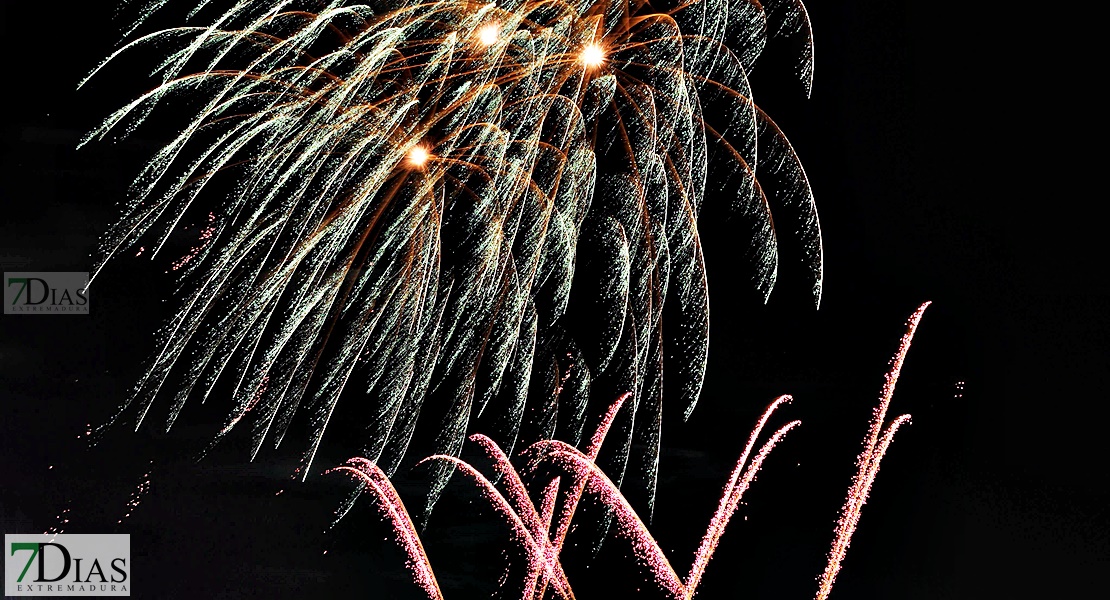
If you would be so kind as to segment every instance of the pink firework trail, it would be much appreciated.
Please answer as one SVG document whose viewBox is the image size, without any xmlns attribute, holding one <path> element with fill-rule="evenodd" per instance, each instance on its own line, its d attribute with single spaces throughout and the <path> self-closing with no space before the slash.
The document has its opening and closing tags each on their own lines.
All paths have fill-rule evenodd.
<svg viewBox="0 0 1110 600">
<path fill-rule="evenodd" d="M 586 483 L 584 479 L 574 480 L 572 489 L 565 495 L 559 515 L 554 539 L 545 541 L 548 551 L 556 557 L 561 553 L 569 527 L 583 493 Z M 588 443 L 584 457 L 591 462 L 595 460 L 606 437 L 619 411 L 627 399 L 631 397 L 631 393 L 625 393 L 616 399 L 609 407 Z M 552 448 L 579 452 L 577 448 L 558 440 L 544 440 L 534 444 L 524 451 L 524 454 L 531 454 L 535 457 L 530 460 L 527 469 L 532 470 L 537 466 L 545 453 L 550 453 Z M 546 590 L 546 580 L 541 580 L 536 590 L 537 597 L 541 598 Z M 499 464 L 513 470 L 506 456 Z M 555 498 L 551 508 L 555 511 Z M 519 474 L 515 478 L 519 482 Z"/>
<path fill-rule="evenodd" d="M 556 528 L 556 540 L 549 536 L 559 501 L 560 477 L 556 477 L 544 487 L 538 508 L 533 503 L 519 473 L 498 445 L 485 435 L 477 434 L 470 437 L 493 462 L 507 489 L 507 497 L 484 475 L 467 462 L 449 455 L 433 455 L 420 462 L 447 461 L 476 483 L 484 497 L 512 528 L 514 540 L 524 549 L 528 566 L 521 596 L 523 600 L 542 600 L 549 583 L 560 598 L 573 599 L 574 595 L 559 559 L 566 533 L 582 495 L 588 493 L 599 498 L 616 516 L 619 532 L 632 542 L 634 554 L 647 568 L 657 583 L 674 597 L 686 600 L 692 597 L 729 519 L 772 449 L 799 421 L 788 423 L 773 434 L 749 464 L 748 458 L 764 426 L 777 408 L 791 399 L 787 396 L 779 397 L 766 410 L 753 430 L 729 481 L 724 488 L 719 508 L 710 523 L 687 580 L 681 579 L 643 522 L 614 484 L 594 462 L 613 420 L 628 395 L 624 395 L 611 405 L 584 452 L 559 440 L 546 440 L 525 451 L 541 455 L 528 463 L 532 469 L 544 461 L 551 461 L 571 473 L 571 483 L 564 497 Z M 351 473 L 374 490 L 409 557 L 409 569 L 431 599 L 442 599 L 432 569 L 403 503 L 380 469 L 366 458 L 352 458 L 347 465 L 332 470 Z"/>
<path fill-rule="evenodd" d="M 538 535 L 543 529 L 540 516 L 529 497 L 528 492 L 521 479 L 519 473 L 511 463 L 508 457 L 503 451 L 493 440 L 482 434 L 474 434 L 468 438 L 479 445 L 494 463 L 494 467 L 497 472 L 505 481 L 508 492 L 508 500 L 523 522 L 534 535 Z"/>
<path fill-rule="evenodd" d="M 379 510 L 384 512 L 393 528 L 396 538 L 408 556 L 407 565 L 416 582 L 432 600 L 443 600 L 443 596 L 415 527 L 401 499 L 383 471 L 371 461 L 361 458 L 352 458 L 344 465 L 330 470 L 352 474 L 373 491 L 378 502 Z"/>
<path fill-rule="evenodd" d="M 748 441 L 731 474 L 730 479 L 723 492 L 717 510 L 711 520 L 705 535 L 695 555 L 695 559 L 686 581 L 687 587 L 691 590 L 696 589 L 712 554 L 716 548 L 727 524 L 770 449 L 767 445 L 763 448 L 750 467 L 745 471 L 744 466 L 764 426 L 776 409 L 781 405 L 790 402 L 792 398 L 788 394 L 778 398 L 768 406 L 750 435 Z"/>
<path fill-rule="evenodd" d="M 526 586 L 535 590 L 534 597 L 542 598 L 548 581 L 556 582 L 557 591 L 564 597 L 574 597 L 558 559 L 558 553 L 561 548 L 553 545 L 549 539 L 551 521 L 555 508 L 560 478 L 555 478 L 544 491 L 539 513 L 531 501 L 519 473 L 502 450 L 493 440 L 482 434 L 474 434 L 469 439 L 479 444 L 494 463 L 494 467 L 506 483 L 509 495 L 508 499 L 519 518 L 531 533 L 531 537 L 543 562 L 543 579 Z"/>
<path fill-rule="evenodd" d="M 587 460 L 591 462 L 596 461 L 602 445 L 618 413 L 631 394 L 627 393 L 618 398 L 609 408 L 599 424 L 597 429 L 591 438 L 584 455 Z M 582 495 L 585 485 L 585 480 L 576 482 L 574 490 L 568 497 L 558 523 L 556 535 L 554 542 L 558 550 L 562 549 L 569 527 Z M 534 448 L 541 451 L 548 445 L 560 445 L 578 452 L 574 447 L 554 439 L 536 444 Z"/>
<path fill-rule="evenodd" d="M 538 541 L 521 517 L 506 498 L 500 493 L 492 482 L 468 463 L 453 456 L 440 454 L 428 457 L 421 461 L 418 465 L 431 460 L 439 460 L 449 462 L 465 475 L 473 479 L 480 489 L 483 496 L 508 523 L 512 527 L 514 539 L 522 546 L 525 552 L 528 566 L 524 586 L 523 599 L 532 598 L 536 593 L 538 580 L 544 572 L 562 575 L 561 567 L 556 569 L 546 563 L 547 553 L 542 543 Z M 556 589 L 563 598 L 574 598 L 564 577 L 555 579 Z M 529 499 L 528 503 L 534 514 L 535 510 Z"/>
<path fill-rule="evenodd" d="M 615 485 L 600 469 L 595 463 L 579 452 L 557 450 L 552 456 L 558 464 L 567 468 L 585 483 L 586 492 L 596 496 L 614 512 L 620 534 L 630 540 L 635 555 L 648 569 L 657 584 L 674 598 L 688 600 L 693 597 L 702 574 L 716 547 L 716 543 L 704 544 L 695 555 L 694 565 L 687 581 L 681 579 L 646 526 Z M 760 450 L 743 475 L 736 481 L 730 481 L 723 491 L 722 504 L 727 510 L 715 516 L 708 528 L 706 537 L 717 539 L 746 489 L 754 479 L 763 462 L 777 444 L 791 430 L 799 425 L 801 421 L 792 421 L 776 431 Z M 764 414 L 769 415 L 777 403 Z"/>
<path fill-rule="evenodd" d="M 685 596 L 685 589 L 683 583 L 672 567 L 658 544 L 650 534 L 642 521 L 610 479 L 591 461 L 586 460 L 581 454 L 559 450 L 552 457 L 556 463 L 574 473 L 584 482 L 586 491 L 600 498 L 602 502 L 613 509 L 618 525 L 617 531 L 631 541 L 635 554 L 648 568 L 658 585 L 673 597 L 680 598 Z"/>
<path fill-rule="evenodd" d="M 878 406 L 874 409 L 869 432 L 862 452 L 857 459 L 857 473 L 849 490 L 838 522 L 827 565 L 820 578 L 816 600 L 824 600 L 829 596 L 861 516 L 863 506 L 866 502 L 880 467 L 881 462 L 897 430 L 911 418 L 908 414 L 895 418 L 884 430 L 883 426 L 904 361 L 919 323 L 930 302 L 925 302 L 911 315 L 897 352 L 891 362 L 891 367 L 885 378 Z"/>
<path fill-rule="evenodd" d="M 785 395 L 774 400 L 758 419 L 729 477 L 685 579 L 680 577 L 646 526 L 617 487 L 595 462 L 609 429 L 630 394 L 623 395 L 610 406 L 583 451 L 561 440 L 542 440 L 523 451 L 529 474 L 546 461 L 565 471 L 570 477 L 555 477 L 545 485 L 535 505 L 521 475 L 501 448 L 492 439 L 478 433 L 469 437 L 492 462 L 505 493 L 486 476 L 465 461 L 450 455 L 433 455 L 420 462 L 447 461 L 477 485 L 483 497 L 511 527 L 513 539 L 525 553 L 527 567 L 522 586 L 521 600 L 542 600 L 549 584 L 561 599 L 575 598 L 559 557 L 582 495 L 587 493 L 601 501 L 615 515 L 617 534 L 631 542 L 633 553 L 659 587 L 674 599 L 689 600 L 694 596 L 730 520 L 773 449 L 800 421 L 792 421 L 776 430 L 752 456 L 757 443 L 772 415 L 792 398 Z M 882 461 L 900 427 L 909 422 L 910 415 L 901 415 L 886 423 L 887 414 L 904 361 L 920 319 L 930 303 L 926 302 L 912 315 L 885 379 L 879 405 L 874 409 L 863 451 L 857 461 L 858 468 L 839 519 L 827 566 L 820 580 L 817 600 L 828 598 Z M 387 515 L 409 559 L 408 565 L 415 579 L 432 600 L 443 600 L 423 547 L 405 507 L 384 473 L 368 459 L 354 458 L 335 470 L 353 474 L 374 491 L 381 511 Z"/>
<path fill-rule="evenodd" d="M 561 553 L 572 520 L 585 489 L 586 481 L 580 478 L 575 480 L 571 491 L 565 496 L 562 509 L 559 513 L 555 536 L 549 543 L 550 550 L 556 557 Z M 591 462 L 595 461 L 602 445 L 617 415 L 627 399 L 631 397 L 632 393 L 625 393 L 616 399 L 609 407 L 588 443 L 584 457 Z M 579 453 L 573 446 L 557 440 L 545 440 L 534 444 L 524 452 L 535 452 L 541 455 L 553 448 L 559 448 Z M 542 580 L 537 590 L 538 597 L 542 597 L 547 584 Z M 528 469 L 534 469 L 538 463 L 538 459 L 530 462 Z"/>
<path fill-rule="evenodd" d="M 559 553 L 560 549 L 550 542 L 549 533 L 556 505 L 561 478 L 556 476 L 548 485 L 543 494 L 540 508 L 542 515 L 542 533 L 537 534 L 537 538 L 542 542 L 546 564 L 545 578 L 537 587 L 533 600 L 542 600 L 546 587 L 546 581 L 554 581 L 558 577 L 564 582 L 566 578 L 559 561 Z M 569 581 L 565 586 L 570 593 Z"/>
</svg>

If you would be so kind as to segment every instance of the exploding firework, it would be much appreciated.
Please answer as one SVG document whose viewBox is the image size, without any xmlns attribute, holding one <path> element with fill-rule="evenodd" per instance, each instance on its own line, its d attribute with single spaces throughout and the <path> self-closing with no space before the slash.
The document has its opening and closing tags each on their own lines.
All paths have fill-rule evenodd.
<svg viewBox="0 0 1110 600">
<path fill-rule="evenodd" d="M 208 398 L 222 381 L 229 385 L 231 407 L 216 440 L 244 421 L 252 427 L 253 457 L 267 444 L 279 445 L 299 414 L 309 423 L 301 473 L 306 477 L 342 394 L 353 399 L 365 421 L 361 454 L 392 474 L 406 454 L 420 423 L 434 435 L 433 452 L 457 457 L 468 432 L 481 427 L 511 452 L 518 439 L 580 441 L 588 407 L 630 390 L 612 479 L 622 481 L 632 445 L 646 449 L 636 462 L 652 503 L 660 439 L 664 367 L 682 413 L 689 417 L 702 388 L 708 343 L 708 288 L 697 222 L 704 203 L 731 215 L 755 288 L 766 297 L 775 281 L 780 232 L 806 262 L 810 289 L 819 302 L 822 276 L 820 232 L 811 192 L 800 163 L 779 128 L 753 103 L 747 75 L 769 38 L 785 38 L 801 48 L 795 68 L 807 94 L 812 80 L 812 46 L 807 13 L 799 0 L 672 3 L 524 0 L 355 3 L 342 1 L 237 2 L 225 11 L 203 1 L 188 14 L 189 25 L 134 35 L 88 77 L 125 55 L 153 49 L 160 58 L 154 87 L 107 118 L 84 142 L 132 133 L 155 112 L 181 119 L 179 132 L 139 173 L 123 216 L 105 238 L 99 267 L 129 247 L 153 259 L 168 251 L 183 223 L 205 221 L 203 233 L 171 266 L 181 276 L 180 309 L 161 331 L 157 351 L 128 403 L 142 424 L 159 395 L 171 395 L 163 425 L 170 429 L 189 398 Z M 143 6 L 131 34 L 171 2 L 155 0 Z M 432 499 L 453 468 L 439 464 Z"/>
</svg>

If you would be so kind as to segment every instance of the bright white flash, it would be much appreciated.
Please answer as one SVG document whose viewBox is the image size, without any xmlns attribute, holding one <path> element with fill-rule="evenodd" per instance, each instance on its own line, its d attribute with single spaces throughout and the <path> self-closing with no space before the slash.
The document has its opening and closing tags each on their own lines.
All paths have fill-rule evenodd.
<svg viewBox="0 0 1110 600">
<path fill-rule="evenodd" d="M 408 154 L 408 162 L 413 166 L 419 168 L 425 166 L 425 165 L 430 157 L 430 154 L 426 148 L 418 145 L 411 149 Z"/>
<path fill-rule="evenodd" d="M 491 23 L 485 25 L 479 29 L 478 34 L 479 41 L 486 46 L 490 46 L 496 43 L 499 38 L 500 30 L 500 25 L 496 23 Z"/>
<path fill-rule="evenodd" d="M 583 48 L 580 54 L 580 60 L 587 68 L 595 68 L 601 66 L 605 60 L 605 53 L 601 46 L 596 43 L 590 43 Z"/>
</svg>

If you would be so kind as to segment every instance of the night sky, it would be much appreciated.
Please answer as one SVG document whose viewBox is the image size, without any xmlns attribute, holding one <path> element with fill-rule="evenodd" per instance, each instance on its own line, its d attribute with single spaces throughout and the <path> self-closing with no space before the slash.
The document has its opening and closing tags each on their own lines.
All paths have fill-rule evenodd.
<svg viewBox="0 0 1110 600">
<path fill-rule="evenodd" d="M 1062 14 L 1014 14 L 911 2 L 812 2 L 808 5 L 815 33 L 816 65 L 812 98 L 788 75 L 788 48 L 771 46 L 752 74 L 755 101 L 784 129 L 802 160 L 817 198 L 825 249 L 825 291 L 819 311 L 806 297 L 800 266 L 785 258 L 770 303 L 763 305 L 730 257 L 739 252 L 725 222 L 702 222 L 710 284 L 711 348 L 706 388 L 691 419 L 664 422 L 659 499 L 650 528 L 680 573 L 684 573 L 734 461 L 763 407 L 783 392 L 796 398 L 773 422 L 803 421 L 767 461 L 709 567 L 698 598 L 811 598 L 891 354 L 913 309 L 931 299 L 890 410 L 914 415 L 887 455 L 832 597 L 846 599 L 1092 597 L 1110 570 L 1110 519 L 1101 410 L 1107 394 L 1108 293 L 1103 221 L 1095 208 L 1106 195 L 1089 180 L 1100 174 L 1086 79 L 1072 79 L 1056 66 L 1080 58 L 1089 27 Z M 92 290 L 90 316 L 0 316 L 0 519 L 4 532 L 43 532 L 68 508 L 67 533 L 130 532 L 135 598 L 329 597 L 419 598 L 387 531 L 364 500 L 333 531 L 323 532 L 352 485 L 336 475 L 291 480 L 296 447 L 248 461 L 245 436 L 232 436 L 200 462 L 188 460 L 227 411 L 215 401 L 191 407 L 173 431 L 114 429 L 91 451 L 82 434 L 110 416 L 137 380 L 154 346 L 152 333 L 173 312 L 173 281 L 162 264 L 126 256 L 110 266 Z M 74 150 L 79 137 L 145 86 L 117 72 L 76 92 L 76 82 L 115 46 L 120 24 L 88 3 L 63 6 L 5 1 L 2 5 L 5 106 L 0 265 L 3 271 L 84 271 L 139 166 L 166 140 L 140 138 Z M 423 539 L 447 599 L 494 594 L 508 535 L 473 491 L 456 480 L 432 517 Z M 609 540 L 595 560 L 567 560 L 578 598 L 619 598 L 645 586 L 620 540 Z M 418 506 L 427 474 L 412 470 L 396 478 L 402 496 Z M 121 524 L 129 495 L 152 467 L 152 490 Z M 336 441 L 322 450 L 317 465 L 339 464 L 352 452 Z"/>
</svg>

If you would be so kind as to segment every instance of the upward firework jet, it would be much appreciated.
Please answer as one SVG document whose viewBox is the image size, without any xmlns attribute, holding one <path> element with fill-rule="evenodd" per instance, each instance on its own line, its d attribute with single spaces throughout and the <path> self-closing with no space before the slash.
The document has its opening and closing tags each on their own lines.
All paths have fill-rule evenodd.
<svg viewBox="0 0 1110 600">
<path fill-rule="evenodd" d="M 342 395 L 359 405 L 365 424 L 363 455 L 392 474 L 404 456 L 420 421 L 435 433 L 434 452 L 456 456 L 476 421 L 511 452 L 517 438 L 580 441 L 587 405 L 629 390 L 633 397 L 622 417 L 615 481 L 621 482 L 633 442 L 647 449 L 634 463 L 652 498 L 662 416 L 663 370 L 685 416 L 692 412 L 702 386 L 708 341 L 708 290 L 697 222 L 705 198 L 730 210 L 756 289 L 767 295 L 777 275 L 778 232 L 805 258 L 814 299 L 819 301 L 822 269 L 819 225 L 805 173 L 780 129 L 753 104 L 747 76 L 769 37 L 781 37 L 800 49 L 796 69 L 807 94 L 812 80 L 812 48 L 807 13 L 799 0 L 709 0 L 675 3 L 538 0 L 397 2 L 241 1 L 224 10 L 204 1 L 187 16 L 191 24 L 134 37 L 89 76 L 124 54 L 157 50 L 156 86 L 106 119 L 84 142 L 132 132 L 153 113 L 181 118 L 180 131 L 140 172 L 125 214 L 104 239 L 102 262 L 141 242 L 156 257 L 184 223 L 205 222 L 204 234 L 170 266 L 181 274 L 180 310 L 162 330 L 158 351 L 128 404 L 144 421 L 158 395 L 171 396 L 164 426 L 171 427 L 189 398 L 207 398 L 221 380 L 231 388 L 231 408 L 217 439 L 245 420 L 252 429 L 254 455 L 267 443 L 279 444 L 298 415 L 306 414 L 310 431 L 302 467 L 306 476 Z M 132 31 L 167 3 L 156 0 L 144 6 Z M 441 467 L 436 491 L 453 469 Z"/>
<path fill-rule="evenodd" d="M 532 454 L 524 472 L 530 473 L 545 462 L 566 473 L 570 484 L 560 493 L 563 476 L 556 476 L 547 482 L 538 507 L 532 500 L 518 470 L 495 442 L 480 434 L 470 436 L 492 460 L 498 475 L 504 477 L 507 497 L 484 475 L 470 464 L 454 456 L 434 455 L 424 461 L 444 461 L 460 471 L 477 485 L 482 495 L 512 528 L 514 542 L 525 552 L 528 565 L 521 596 L 524 600 L 542 600 L 550 582 L 555 595 L 564 600 L 571 600 L 575 597 L 560 561 L 564 548 L 565 536 L 584 492 L 596 497 L 615 514 L 619 534 L 631 542 L 632 553 L 652 577 L 661 590 L 677 600 L 689 600 L 693 597 L 725 527 L 769 454 L 788 432 L 799 425 L 801 421 L 793 421 L 782 427 L 769 438 L 749 463 L 748 458 L 767 421 L 780 405 L 791 400 L 788 396 L 780 397 L 768 407 L 752 432 L 748 443 L 723 491 L 719 506 L 710 523 L 687 578 L 680 578 L 656 540 L 616 486 L 594 461 L 620 407 L 627 400 L 626 395 L 615 402 L 600 423 L 584 453 L 559 440 L 543 440 L 530 447 L 524 454 Z M 443 596 L 414 525 L 401 499 L 379 467 L 366 459 L 356 457 L 329 471 L 346 473 L 355 477 L 362 487 L 368 487 L 376 504 L 394 530 L 395 539 L 408 555 L 407 564 L 416 582 L 431 600 L 442 600 Z M 340 518 L 351 508 L 352 499 L 341 511 Z"/>
<path fill-rule="evenodd" d="M 891 361 L 890 369 L 885 378 L 879 405 L 874 409 L 868 435 L 864 442 L 864 449 L 857 460 L 857 472 L 849 489 L 840 517 L 826 567 L 820 578 L 816 600 L 825 600 L 830 594 L 861 516 L 863 507 L 867 500 L 880 468 L 881 462 L 899 428 L 910 421 L 910 414 L 900 415 L 884 426 L 886 417 L 905 359 L 920 321 L 931 302 L 924 302 L 910 317 L 906 332 L 902 338 L 897 352 Z"/>
</svg>

